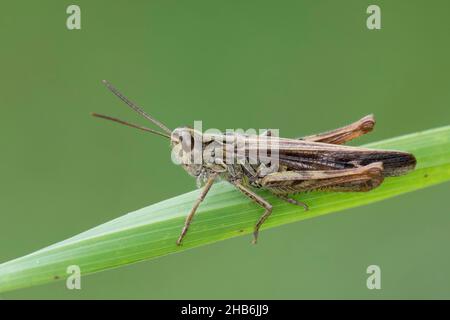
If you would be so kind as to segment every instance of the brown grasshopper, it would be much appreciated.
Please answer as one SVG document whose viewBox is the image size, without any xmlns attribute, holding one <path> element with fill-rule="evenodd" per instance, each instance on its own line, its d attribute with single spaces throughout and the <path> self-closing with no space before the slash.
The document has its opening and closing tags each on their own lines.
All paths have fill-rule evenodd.
<svg viewBox="0 0 450 320">
<path fill-rule="evenodd" d="M 260 227 L 272 213 L 272 205 L 262 197 L 255 193 L 251 188 L 259 188 L 267 190 L 277 197 L 292 204 L 301 206 L 308 210 L 308 205 L 287 196 L 295 193 L 312 191 L 363 192 L 369 191 L 380 185 L 385 177 L 402 175 L 414 169 L 417 161 L 412 154 L 398 151 L 379 150 L 341 145 L 371 131 L 375 124 L 374 115 L 369 115 L 347 126 L 323 133 L 295 139 L 273 137 L 270 130 L 260 135 L 228 134 L 203 134 L 187 127 L 178 128 L 172 131 L 123 95 L 107 81 L 103 81 L 106 87 L 136 112 L 156 125 L 165 132 L 160 132 L 111 117 L 94 113 L 92 115 L 169 138 L 176 159 L 190 175 L 196 177 L 199 185 L 203 187 L 193 207 L 187 216 L 180 235 L 176 242 L 179 246 L 187 232 L 196 211 L 215 181 L 219 179 L 226 180 L 265 210 L 254 226 L 253 243 L 257 241 Z M 258 151 L 263 141 L 265 146 L 276 147 L 259 159 L 252 158 L 252 151 Z M 190 161 L 194 157 L 196 140 L 201 148 L 202 161 L 198 163 Z M 277 153 L 277 166 L 267 167 L 267 161 L 274 149 Z M 228 161 L 230 153 L 234 155 L 240 151 L 242 156 L 236 162 L 236 157 L 231 157 L 234 161 Z M 245 141 L 240 144 L 231 144 L 231 149 L 229 141 Z M 222 151 L 219 156 L 217 150 Z"/>
</svg>

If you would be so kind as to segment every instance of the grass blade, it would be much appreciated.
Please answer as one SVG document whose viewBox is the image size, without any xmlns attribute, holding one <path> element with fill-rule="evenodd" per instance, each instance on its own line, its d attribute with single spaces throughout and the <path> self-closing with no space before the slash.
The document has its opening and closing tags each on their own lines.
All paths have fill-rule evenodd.
<svg viewBox="0 0 450 320">
<path fill-rule="evenodd" d="M 184 222 L 184 218 L 197 197 L 198 191 L 188 193 L 157 203 L 115 219 L 71 238 L 25 256 L 0 265 L 0 292 L 46 283 L 67 277 L 66 268 L 71 265 L 78 265 L 84 275 L 180 251 L 232 237 L 251 233 L 254 224 L 262 210 L 225 182 L 214 184 L 205 202 L 201 205 L 182 247 L 177 247 L 175 243 Z M 379 188 L 367 193 L 328 193 L 316 192 L 295 196 L 310 205 L 310 211 L 304 212 L 302 208 L 282 202 L 265 192 L 261 192 L 274 206 L 274 212 L 261 229 L 271 228 L 276 226 L 367 204 L 450 180 L 450 126 L 439 128 L 369 144 L 365 147 L 410 151 L 418 158 L 417 170 L 405 176 L 387 179 Z"/>
</svg>

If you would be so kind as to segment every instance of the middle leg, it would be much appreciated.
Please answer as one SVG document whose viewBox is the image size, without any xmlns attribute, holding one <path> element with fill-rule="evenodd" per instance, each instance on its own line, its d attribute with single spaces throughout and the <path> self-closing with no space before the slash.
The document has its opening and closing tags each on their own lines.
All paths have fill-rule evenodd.
<svg viewBox="0 0 450 320">
<path fill-rule="evenodd" d="M 259 230 L 261 226 L 266 220 L 270 215 L 272 212 L 272 205 L 263 198 L 255 193 L 251 190 L 243 185 L 242 185 L 240 181 L 234 181 L 233 183 L 236 187 L 241 192 L 259 205 L 265 209 L 265 211 L 261 217 L 259 219 L 255 225 L 253 235 L 253 239 L 252 243 L 256 245 L 258 237 L 259 233 Z"/>
</svg>

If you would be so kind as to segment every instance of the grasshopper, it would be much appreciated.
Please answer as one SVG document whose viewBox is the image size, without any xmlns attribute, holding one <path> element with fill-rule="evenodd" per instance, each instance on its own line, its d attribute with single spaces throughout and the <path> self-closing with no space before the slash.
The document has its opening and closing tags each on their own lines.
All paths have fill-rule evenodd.
<svg viewBox="0 0 450 320">
<path fill-rule="evenodd" d="M 247 197 L 263 208 L 264 212 L 256 222 L 253 233 L 253 243 L 257 243 L 260 227 L 272 213 L 272 206 L 267 200 L 255 193 L 253 189 L 265 189 L 280 199 L 308 210 L 308 206 L 304 203 L 289 197 L 289 195 L 308 191 L 366 192 L 378 187 L 383 181 L 384 177 L 399 176 L 415 169 L 416 161 L 414 155 L 405 152 L 386 150 L 379 150 L 357 147 L 341 145 L 373 130 L 375 123 L 374 115 L 369 115 L 349 125 L 327 132 L 295 139 L 274 137 L 269 129 L 261 135 L 229 134 L 203 134 L 188 127 L 177 128 L 173 131 L 147 113 L 140 107 L 127 98 L 108 82 L 104 80 L 106 87 L 127 105 L 139 114 L 160 128 L 163 132 L 127 122 L 116 118 L 95 113 L 91 115 L 159 135 L 169 139 L 175 158 L 189 174 L 196 178 L 198 186 L 202 189 L 186 219 L 176 244 L 181 245 L 197 209 L 205 198 L 214 182 L 220 179 L 228 181 Z M 264 157 L 257 159 L 251 157 L 251 151 L 257 151 L 262 142 L 270 146 L 276 146 L 277 158 L 277 165 L 268 167 Z M 188 161 L 193 159 L 195 141 L 199 141 L 203 157 L 200 163 Z M 244 144 L 232 144 L 231 148 L 226 148 L 228 141 L 245 140 Z M 244 154 L 237 160 L 234 156 L 230 162 L 229 155 L 240 151 Z M 217 150 L 223 151 L 219 156 Z"/>
</svg>

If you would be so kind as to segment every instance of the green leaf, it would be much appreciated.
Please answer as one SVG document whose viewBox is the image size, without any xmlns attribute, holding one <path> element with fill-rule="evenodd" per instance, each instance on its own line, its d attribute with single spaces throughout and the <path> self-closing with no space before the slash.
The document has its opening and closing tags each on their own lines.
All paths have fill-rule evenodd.
<svg viewBox="0 0 450 320">
<path fill-rule="evenodd" d="M 151 205 L 101 225 L 71 238 L 25 256 L 0 265 L 0 292 L 46 283 L 67 277 L 66 268 L 71 265 L 78 265 L 84 275 L 180 251 L 221 240 L 251 233 L 254 224 L 262 213 L 262 209 L 250 201 L 225 181 L 214 185 L 207 197 L 200 207 L 182 246 L 177 248 L 175 242 L 183 225 L 185 217 L 198 195 L 198 191 L 191 192 Z M 380 187 L 367 193 L 334 193 L 314 192 L 295 196 L 309 205 L 310 210 L 305 212 L 301 207 L 282 202 L 266 192 L 259 192 L 274 205 L 273 213 L 263 226 L 264 229 L 370 203 L 440 183 L 450 179 L 450 126 L 444 127 L 399 137 L 370 144 L 365 147 L 410 151 L 415 155 L 418 162 L 416 170 L 405 176 L 387 179 Z M 264 232 L 262 232 L 260 245 L 264 245 Z M 250 246 L 251 237 L 248 236 Z"/>
</svg>

